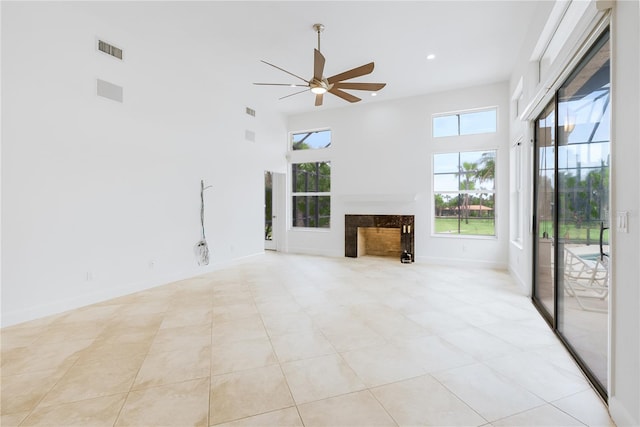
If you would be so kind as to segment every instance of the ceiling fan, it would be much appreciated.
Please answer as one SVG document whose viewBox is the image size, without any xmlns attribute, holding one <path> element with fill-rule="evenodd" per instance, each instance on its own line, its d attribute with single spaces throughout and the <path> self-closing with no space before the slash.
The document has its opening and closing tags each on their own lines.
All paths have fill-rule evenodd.
<svg viewBox="0 0 640 427">
<path fill-rule="evenodd" d="M 257 85 L 288 86 L 291 87 L 306 87 L 307 89 L 284 96 L 278 99 L 286 98 L 309 91 L 315 94 L 315 106 L 321 106 L 323 103 L 323 95 L 328 92 L 352 103 L 360 101 L 362 99 L 344 91 L 343 89 L 356 90 L 377 91 L 385 87 L 386 83 L 344 82 L 347 80 L 369 74 L 374 70 L 374 61 L 366 64 L 327 78 L 323 76 L 325 62 L 325 58 L 320 51 L 320 34 L 325 28 L 323 24 L 314 24 L 313 29 L 317 32 L 318 38 L 318 48 L 314 50 L 314 66 L 313 77 L 308 80 L 301 77 L 280 67 L 263 60 L 260 61 L 279 70 L 280 70 L 304 82 L 304 84 L 268 83 L 253 83 Z"/>
</svg>

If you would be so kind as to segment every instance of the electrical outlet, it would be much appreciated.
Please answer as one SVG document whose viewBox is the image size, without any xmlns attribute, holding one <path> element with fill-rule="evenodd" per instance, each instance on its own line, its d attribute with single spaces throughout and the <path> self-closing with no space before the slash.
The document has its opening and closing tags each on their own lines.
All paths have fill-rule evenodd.
<svg viewBox="0 0 640 427">
<path fill-rule="evenodd" d="M 87 272 L 86 273 L 86 281 L 92 281 L 93 279 L 93 273 L 89 271 Z"/>
<path fill-rule="evenodd" d="M 149 269 L 154 269 L 156 265 L 156 261 L 152 259 L 152 260 L 149 261 L 148 265 Z"/>
</svg>

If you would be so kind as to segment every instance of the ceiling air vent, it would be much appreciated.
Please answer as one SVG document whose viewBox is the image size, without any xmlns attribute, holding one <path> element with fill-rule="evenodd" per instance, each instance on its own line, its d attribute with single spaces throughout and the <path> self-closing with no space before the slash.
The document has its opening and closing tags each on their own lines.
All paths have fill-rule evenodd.
<svg viewBox="0 0 640 427">
<path fill-rule="evenodd" d="M 123 56 L 123 51 L 119 48 L 112 45 L 101 40 L 98 40 L 98 50 L 99 50 L 107 54 L 122 60 Z"/>
<path fill-rule="evenodd" d="M 249 107 L 246 107 L 246 114 L 251 115 L 249 116 L 255 117 L 256 113 L 257 112 L 253 109 Z"/>
</svg>

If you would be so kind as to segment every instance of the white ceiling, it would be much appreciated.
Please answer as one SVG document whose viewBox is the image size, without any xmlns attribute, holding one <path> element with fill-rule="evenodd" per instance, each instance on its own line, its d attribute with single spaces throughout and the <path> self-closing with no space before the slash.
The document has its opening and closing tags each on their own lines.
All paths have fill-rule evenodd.
<svg viewBox="0 0 640 427">
<path fill-rule="evenodd" d="M 306 78 L 312 77 L 313 50 L 317 45 L 317 36 L 312 27 L 314 23 L 323 23 L 326 28 L 321 37 L 321 50 L 326 59 L 325 77 L 374 61 L 375 69 L 372 74 L 352 81 L 386 82 L 387 86 L 374 98 L 367 92 L 350 91 L 356 95 L 363 95 L 360 104 L 508 80 L 526 32 L 529 18 L 543 2 L 538 0 L 478 1 L 316 1 L 152 2 L 146 3 L 134 14 L 127 14 L 131 24 L 144 26 L 155 25 L 158 31 L 187 32 L 202 43 L 207 51 L 220 61 L 220 70 L 212 70 L 212 74 L 224 79 L 223 84 L 251 102 L 289 114 L 317 109 L 344 107 L 347 102 L 332 95 L 325 95 L 323 107 L 314 107 L 314 96 L 308 92 L 282 100 L 278 98 L 294 92 L 295 88 L 254 86 L 252 82 L 293 83 L 295 78 L 260 62 L 265 60 Z M 426 58 L 429 54 L 437 55 L 433 61 Z"/>
</svg>

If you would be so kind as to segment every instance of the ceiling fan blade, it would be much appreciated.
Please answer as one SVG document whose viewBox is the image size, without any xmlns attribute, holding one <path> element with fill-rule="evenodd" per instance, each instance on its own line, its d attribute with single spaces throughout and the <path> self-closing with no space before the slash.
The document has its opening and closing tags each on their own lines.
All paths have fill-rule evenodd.
<svg viewBox="0 0 640 427">
<path fill-rule="evenodd" d="M 327 79 L 329 84 L 334 83 L 368 74 L 372 72 L 374 68 L 374 62 L 369 63 L 333 76 Z"/>
<path fill-rule="evenodd" d="M 292 96 L 306 92 L 307 92 L 311 89 L 307 89 L 300 91 L 284 96 L 279 98 L 279 100 L 281 100 Z"/>
<path fill-rule="evenodd" d="M 335 86 L 329 90 L 329 92 L 339 97 L 344 99 L 349 102 L 354 103 L 360 101 L 361 99 L 355 96 L 336 88 Z"/>
<path fill-rule="evenodd" d="M 373 91 L 377 91 L 385 87 L 387 83 L 369 83 L 347 82 L 336 82 L 334 85 L 335 88 L 341 89 L 362 90 Z"/>
<path fill-rule="evenodd" d="M 307 83 L 309 83 L 309 81 L 301 77 L 282 68 L 263 60 L 260 61 L 275 68 L 284 72 L 301 80 Z"/>
<path fill-rule="evenodd" d="M 325 63 L 325 59 L 324 57 L 318 49 L 314 49 L 314 79 L 320 81 L 322 80 L 323 76 L 323 72 Z"/>
<path fill-rule="evenodd" d="M 307 87 L 310 85 L 306 84 L 304 85 L 302 84 L 292 84 L 284 83 L 286 84 L 274 83 L 252 83 L 255 85 L 266 85 L 279 86 L 298 87 Z"/>
<path fill-rule="evenodd" d="M 323 103 L 323 94 L 316 94 L 315 101 L 315 106 L 321 106 Z"/>
</svg>

